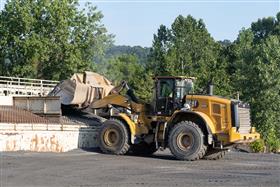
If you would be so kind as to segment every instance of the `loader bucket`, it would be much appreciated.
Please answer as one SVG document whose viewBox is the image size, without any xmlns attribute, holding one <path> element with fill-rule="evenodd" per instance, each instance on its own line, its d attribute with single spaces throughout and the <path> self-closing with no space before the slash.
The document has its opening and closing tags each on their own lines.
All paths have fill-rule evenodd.
<svg viewBox="0 0 280 187">
<path fill-rule="evenodd" d="M 60 96 L 61 103 L 64 105 L 77 105 L 86 106 L 97 100 L 101 99 L 109 94 L 110 92 L 114 87 L 115 86 L 112 86 L 111 82 L 104 77 L 96 73 L 90 72 L 86 72 L 83 74 L 75 74 L 69 79 L 63 81 L 58 84 L 50 94 L 51 95 L 56 96 Z"/>
</svg>

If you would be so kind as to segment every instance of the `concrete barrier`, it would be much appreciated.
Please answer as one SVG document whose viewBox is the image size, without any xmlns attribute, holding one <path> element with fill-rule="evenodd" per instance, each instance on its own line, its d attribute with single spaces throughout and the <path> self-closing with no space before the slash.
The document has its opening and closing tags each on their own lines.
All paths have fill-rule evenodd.
<svg viewBox="0 0 280 187">
<path fill-rule="evenodd" d="M 14 101 L 12 97 L 0 97 L 0 107 L 2 107 L 2 113 L 0 113 L 0 151 L 25 151 L 48 152 L 64 152 L 79 148 L 92 148 L 97 147 L 96 137 L 98 130 L 98 122 L 95 126 L 85 123 L 81 123 L 69 120 L 61 119 L 60 104 L 59 97 L 14 97 Z M 36 115 L 39 115 L 52 120 L 46 120 Z M 15 109 L 5 105 L 12 105 L 16 106 Z"/>
<path fill-rule="evenodd" d="M 96 138 L 98 130 L 98 127 L 89 126 L 85 125 L 74 125 L 52 124 L 18 124 L 0 123 L 0 151 L 25 151 L 48 152 L 66 152 L 74 149 L 81 148 L 92 148 L 97 147 L 97 143 Z"/>
</svg>

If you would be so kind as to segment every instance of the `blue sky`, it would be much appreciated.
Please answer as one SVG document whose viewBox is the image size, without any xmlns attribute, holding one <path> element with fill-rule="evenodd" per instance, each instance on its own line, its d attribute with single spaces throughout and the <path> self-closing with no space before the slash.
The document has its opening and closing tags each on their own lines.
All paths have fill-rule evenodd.
<svg viewBox="0 0 280 187">
<path fill-rule="evenodd" d="M 221 40 L 228 39 L 233 41 L 237 36 L 242 27 L 248 28 L 253 20 L 254 22 L 259 18 L 271 16 L 275 16 L 279 9 L 280 0 L 196 0 L 198 1 L 190 0 L 150 0 L 99 0 L 95 1 L 90 1 L 103 13 L 104 17 L 102 21 L 109 33 L 115 34 L 115 44 L 120 45 L 138 45 L 150 47 L 152 43 L 153 34 L 157 32 L 160 24 L 163 24 L 169 27 L 177 16 L 180 14 L 184 16 L 191 15 L 198 19 L 201 18 L 203 19 L 209 32 L 215 40 Z M 81 7 L 88 1 L 80 0 Z"/>
</svg>

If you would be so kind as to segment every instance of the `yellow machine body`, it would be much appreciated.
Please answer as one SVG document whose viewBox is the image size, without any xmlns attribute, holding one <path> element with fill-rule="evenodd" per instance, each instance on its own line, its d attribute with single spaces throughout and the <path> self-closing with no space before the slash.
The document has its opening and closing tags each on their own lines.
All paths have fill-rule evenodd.
<svg viewBox="0 0 280 187">
<path fill-rule="evenodd" d="M 191 106 L 191 110 L 200 115 L 204 120 L 210 129 L 212 134 L 216 135 L 218 140 L 224 144 L 235 143 L 242 143 L 251 142 L 255 140 L 260 138 L 260 134 L 256 132 L 254 127 L 250 127 L 247 132 L 243 133 L 238 132 L 236 126 L 235 128 L 233 124 L 232 117 L 231 100 L 215 96 L 190 95 L 186 98 L 191 101 L 195 101 L 199 104 L 196 106 Z"/>
<path fill-rule="evenodd" d="M 175 125 L 179 120 L 189 119 L 190 115 L 192 120 L 201 121 L 203 124 L 206 132 L 209 137 L 209 145 L 212 141 L 220 142 L 223 146 L 231 145 L 235 143 L 245 143 L 253 141 L 260 138 L 260 134 L 256 132 L 255 128 L 251 127 L 244 130 L 244 132 L 239 132 L 239 129 L 243 128 L 234 126 L 232 119 L 232 100 L 223 98 L 217 96 L 203 95 L 187 95 L 186 99 L 189 103 L 189 108 L 187 109 L 183 108 L 175 110 L 171 115 L 158 115 L 149 113 L 146 104 L 142 103 L 136 103 L 127 97 L 117 93 L 115 93 L 93 103 L 91 106 L 94 109 L 107 108 L 110 112 L 110 116 L 116 117 L 124 122 L 130 130 L 131 142 L 133 144 L 137 138 L 147 135 L 152 132 L 157 131 L 164 134 L 158 134 L 157 137 L 164 137 L 166 140 L 166 134 L 170 126 Z M 114 107 L 120 107 L 130 112 L 122 112 L 114 113 Z M 154 129 L 158 124 L 159 126 L 157 130 Z"/>
</svg>

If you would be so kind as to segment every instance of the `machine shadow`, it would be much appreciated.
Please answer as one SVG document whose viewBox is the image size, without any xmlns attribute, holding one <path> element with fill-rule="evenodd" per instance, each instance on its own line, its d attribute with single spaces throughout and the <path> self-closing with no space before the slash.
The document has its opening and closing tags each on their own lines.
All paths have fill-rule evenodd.
<svg viewBox="0 0 280 187">
<path fill-rule="evenodd" d="M 161 154 L 145 155 L 137 155 L 128 153 L 126 156 L 133 157 L 149 158 L 153 159 L 168 160 L 177 160 L 174 156 L 167 154 Z"/>
<path fill-rule="evenodd" d="M 166 154 L 162 153 L 159 154 L 159 153 L 151 155 L 136 155 L 132 153 L 128 152 L 130 153 L 124 154 L 126 155 L 122 155 L 120 156 L 127 157 L 133 157 L 138 158 L 136 157 L 143 158 L 157 159 L 164 160 L 178 160 L 175 157 L 167 153 Z M 89 148 L 81 147 L 79 149 L 83 150 L 83 151 L 96 153 L 109 155 L 111 154 L 107 154 L 102 152 L 99 147 L 93 147 Z M 118 155 L 111 155 L 113 157 Z"/>
</svg>

